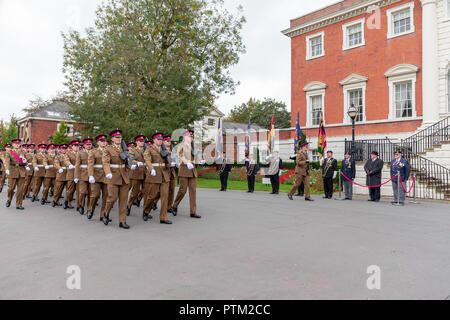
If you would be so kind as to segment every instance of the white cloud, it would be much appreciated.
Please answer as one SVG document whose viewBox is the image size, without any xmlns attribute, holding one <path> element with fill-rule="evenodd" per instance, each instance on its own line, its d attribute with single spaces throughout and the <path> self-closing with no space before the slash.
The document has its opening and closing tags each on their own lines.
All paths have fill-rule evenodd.
<svg viewBox="0 0 450 320">
<path fill-rule="evenodd" d="M 12 113 L 19 115 L 30 99 L 37 95 L 48 98 L 63 88 L 62 60 L 63 46 L 61 32 L 72 28 L 80 30 L 93 25 L 95 17 L 95 9 L 102 0 L 0 0 L 0 118 L 7 120 Z M 224 95 L 216 102 L 223 112 L 228 113 L 233 106 L 245 102 L 251 97 L 260 98 L 269 97 L 284 101 L 290 106 L 290 40 L 279 32 L 288 27 L 290 19 L 336 1 L 332 0 L 301 1 L 295 0 L 225 0 L 225 6 L 232 11 L 241 3 L 244 8 L 244 13 L 247 19 L 243 32 L 244 41 L 247 47 L 247 54 L 243 55 L 239 64 L 232 69 L 233 77 L 241 82 L 234 96 Z"/>
</svg>

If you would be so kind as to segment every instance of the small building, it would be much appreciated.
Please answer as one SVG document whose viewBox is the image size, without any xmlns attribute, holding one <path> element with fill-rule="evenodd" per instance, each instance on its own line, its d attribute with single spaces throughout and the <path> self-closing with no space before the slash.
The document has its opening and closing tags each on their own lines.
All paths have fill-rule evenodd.
<svg viewBox="0 0 450 320">
<path fill-rule="evenodd" d="M 61 122 L 65 122 L 67 125 L 67 136 L 70 138 L 81 137 L 81 133 L 79 131 L 79 127 L 70 117 L 69 112 L 71 108 L 67 103 L 59 101 L 54 101 L 54 102 L 18 120 L 19 138 L 25 140 L 27 127 L 28 125 L 29 137 L 29 143 L 45 143 L 47 144 L 52 142 L 52 136 L 59 128 Z"/>
</svg>

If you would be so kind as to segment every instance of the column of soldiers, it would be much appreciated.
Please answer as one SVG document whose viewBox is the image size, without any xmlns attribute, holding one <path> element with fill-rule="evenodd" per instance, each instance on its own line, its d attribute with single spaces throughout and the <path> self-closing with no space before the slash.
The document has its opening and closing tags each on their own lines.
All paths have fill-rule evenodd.
<svg viewBox="0 0 450 320">
<path fill-rule="evenodd" d="M 118 202 L 120 228 L 129 229 L 126 217 L 130 215 L 133 204 L 139 207 L 142 199 L 144 200 L 143 217 L 144 222 L 152 219 L 150 212 L 156 208 L 156 203 L 160 200 L 160 224 L 173 224 L 167 217 L 168 212 L 176 217 L 179 205 L 189 189 L 190 218 L 202 218 L 197 214 L 196 197 L 197 174 L 196 167 L 196 152 L 193 146 L 193 130 L 186 131 L 183 137 L 184 141 L 179 146 L 176 152 L 172 147 L 171 136 L 158 132 L 152 135 L 153 143 L 142 134 L 135 137 L 134 142 L 125 145 L 120 128 L 109 133 L 110 143 L 106 134 L 100 134 L 93 139 L 73 140 L 70 144 L 54 145 L 39 144 L 36 148 L 34 144 L 25 145 L 20 139 L 13 140 L 11 145 L 7 145 L 0 158 L 0 192 L 3 187 L 5 178 L 8 177 L 8 198 L 5 207 L 10 207 L 15 195 L 17 210 L 24 210 L 23 199 L 32 198 L 31 202 L 39 201 L 43 205 L 51 203 L 52 207 L 62 207 L 66 210 L 73 209 L 72 203 L 76 198 L 76 209 L 80 215 L 86 215 L 88 219 L 92 219 L 98 205 L 100 221 L 107 225 L 112 221 L 110 216 L 113 206 Z M 175 187 L 177 179 L 177 167 L 180 183 L 180 187 L 175 200 Z M 42 188 L 41 200 L 38 199 Z M 94 140 L 98 147 L 94 149 Z M 64 198 L 64 205 L 60 202 Z"/>
</svg>

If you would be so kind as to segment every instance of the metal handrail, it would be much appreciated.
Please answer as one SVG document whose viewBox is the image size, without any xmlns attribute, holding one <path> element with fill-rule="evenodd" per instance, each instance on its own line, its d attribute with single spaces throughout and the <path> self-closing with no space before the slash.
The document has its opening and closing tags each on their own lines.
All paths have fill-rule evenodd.
<svg viewBox="0 0 450 320">
<path fill-rule="evenodd" d="M 432 149 L 435 145 L 439 145 L 444 141 L 450 141 L 450 117 L 447 117 L 433 125 L 401 141 L 402 146 L 406 147 L 416 154 L 423 153 L 427 151 L 427 149 Z"/>
</svg>

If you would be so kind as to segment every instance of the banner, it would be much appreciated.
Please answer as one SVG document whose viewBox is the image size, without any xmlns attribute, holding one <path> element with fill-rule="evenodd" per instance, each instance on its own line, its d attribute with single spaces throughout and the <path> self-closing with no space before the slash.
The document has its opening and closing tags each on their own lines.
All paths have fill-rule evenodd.
<svg viewBox="0 0 450 320">
<path fill-rule="evenodd" d="M 216 156 L 220 155 L 221 157 L 223 149 L 222 138 L 222 121 L 219 117 L 218 126 L 217 136 L 216 143 Z"/>
<path fill-rule="evenodd" d="M 299 148 L 299 143 L 301 140 L 302 135 L 301 132 L 301 128 L 299 122 L 299 111 L 297 115 L 296 128 L 296 136 L 294 140 L 295 152 L 298 152 Z"/>
<path fill-rule="evenodd" d="M 269 155 L 273 155 L 272 154 L 274 150 L 275 140 L 275 134 L 274 119 L 275 111 L 273 114 L 271 123 L 268 136 L 268 149 Z"/>
<path fill-rule="evenodd" d="M 327 145 L 326 140 L 326 136 L 324 123 L 323 116 L 323 112 L 321 112 L 320 117 L 320 121 L 318 137 L 318 142 L 317 153 L 318 153 L 320 157 L 324 157 Z"/>
<path fill-rule="evenodd" d="M 248 130 L 247 134 L 245 138 L 245 156 L 247 157 L 249 155 L 250 151 L 250 147 L 251 131 L 251 119 L 249 119 L 248 126 Z"/>
</svg>

